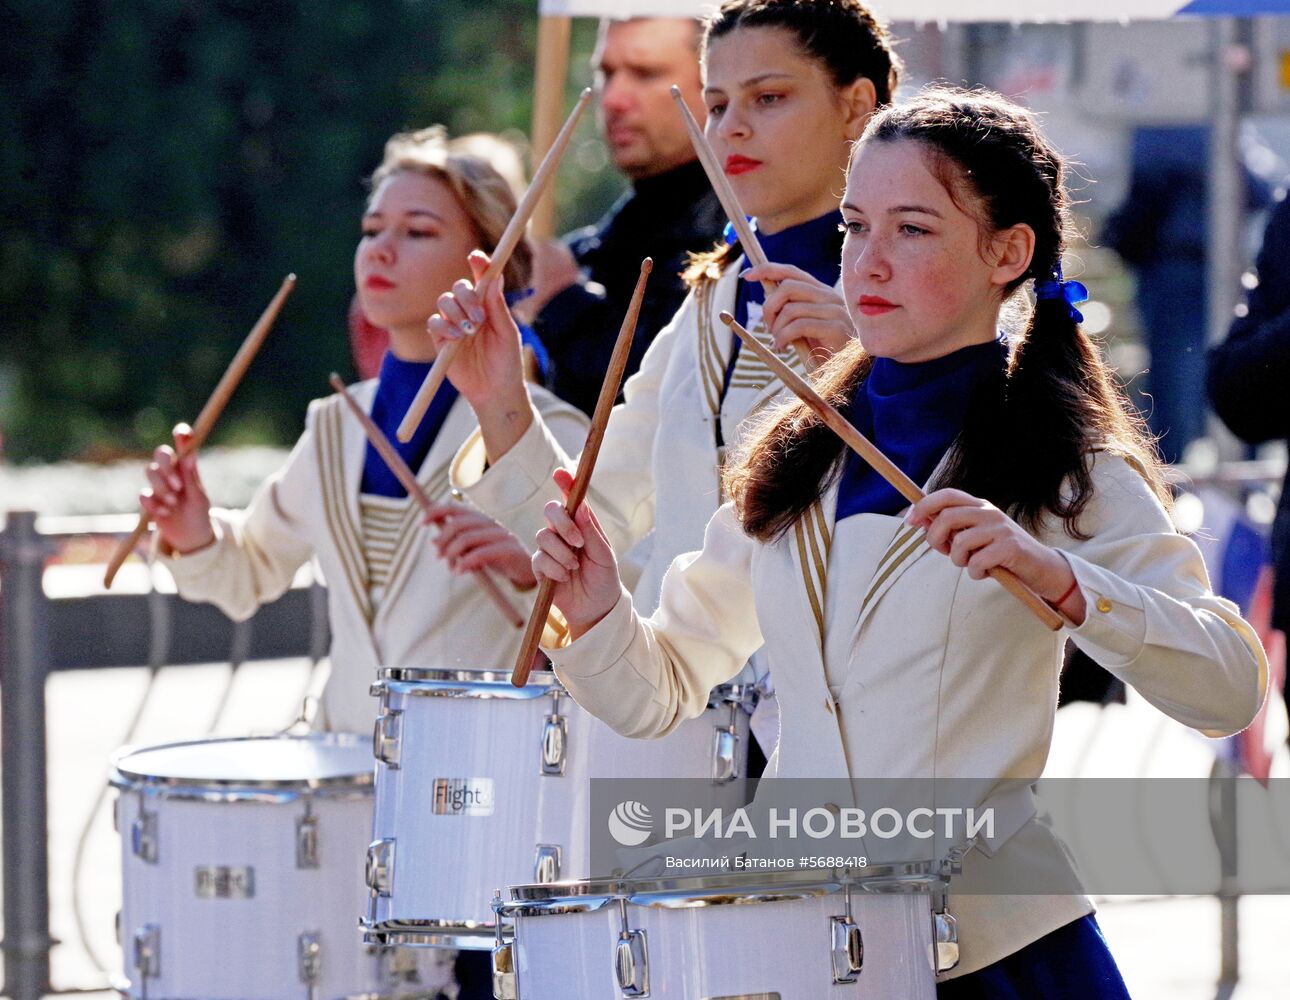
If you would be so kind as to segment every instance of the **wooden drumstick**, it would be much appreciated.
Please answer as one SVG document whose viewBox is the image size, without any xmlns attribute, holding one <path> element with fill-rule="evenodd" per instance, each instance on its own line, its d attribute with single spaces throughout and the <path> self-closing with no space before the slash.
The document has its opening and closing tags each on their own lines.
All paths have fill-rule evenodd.
<svg viewBox="0 0 1290 1000">
<path fill-rule="evenodd" d="M 336 373 L 332 373 L 329 381 L 335 392 L 341 396 L 362 427 L 368 439 L 378 454 L 408 493 L 428 517 L 434 514 L 433 503 L 410 468 L 381 430 L 348 392 L 343 382 Z M 477 583 L 511 625 L 516 629 L 524 625 L 524 617 L 509 600 L 489 573 L 481 567 L 471 572 Z"/>
<path fill-rule="evenodd" d="M 523 237 L 529 220 L 556 171 L 579 120 L 591 97 L 591 88 L 585 88 L 534 175 L 516 210 L 493 251 L 488 268 L 477 284 L 477 288 L 500 278 L 512 254 Z M 448 344 L 438 354 L 397 430 L 398 440 L 403 443 L 410 441 L 464 341 L 459 340 Z"/>
<path fill-rule="evenodd" d="M 275 322 L 288 296 L 295 286 L 296 275 L 289 274 L 246 338 L 228 366 L 196 420 L 189 439 L 176 453 L 176 462 L 182 461 L 202 446 Z M 118 545 L 107 565 L 104 578 L 104 587 L 110 589 L 117 573 L 134 548 L 147 532 L 151 518 L 144 510 L 131 534 Z"/>
<path fill-rule="evenodd" d="M 639 277 L 622 324 L 601 389 L 586 442 L 579 457 L 575 478 L 565 505 L 566 513 L 572 518 L 585 497 L 611 412 L 617 396 L 633 341 L 647 280 L 652 268 L 652 259 L 647 257 L 642 261 Z M 553 600 L 554 580 L 542 579 L 511 679 L 514 687 L 523 687 L 527 682 L 533 658 L 537 651 Z"/>
<path fill-rule="evenodd" d="M 926 496 L 922 489 L 866 438 L 835 408 L 737 322 L 730 313 L 723 311 L 719 318 L 754 351 L 821 420 L 904 497 L 913 504 Z M 987 573 L 1035 614 L 1042 623 L 1053 631 L 1061 629 L 1065 623 L 1058 613 L 1014 574 L 1004 567 L 996 567 Z"/>
<path fill-rule="evenodd" d="M 735 230 L 745 254 L 754 266 L 760 267 L 768 265 L 769 261 L 754 232 L 747 222 L 747 218 L 721 166 L 707 141 L 702 129 L 690 111 L 678 86 L 672 85 L 671 93 L 684 120 L 697 156 L 704 169 L 722 207 Z M 813 368 L 809 349 L 800 341 L 794 341 L 794 347 L 799 358 L 809 373 Z M 762 281 L 763 287 L 768 294 L 776 287 L 776 282 Z"/>
</svg>

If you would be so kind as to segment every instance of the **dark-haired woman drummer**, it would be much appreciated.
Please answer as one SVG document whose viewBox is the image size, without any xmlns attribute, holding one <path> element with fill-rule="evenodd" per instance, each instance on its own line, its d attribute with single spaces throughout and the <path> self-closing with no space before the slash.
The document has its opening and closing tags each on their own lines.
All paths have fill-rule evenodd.
<svg viewBox="0 0 1290 1000">
<path fill-rule="evenodd" d="M 750 652 L 764 642 L 781 707 L 778 776 L 1033 782 L 1042 773 L 1051 735 L 1063 645 L 1067 639 L 1174 718 L 1210 734 L 1231 734 L 1250 723 L 1265 696 L 1267 664 L 1257 638 L 1232 604 L 1212 594 L 1197 546 L 1174 530 L 1156 454 L 1117 391 L 1096 347 L 1079 327 L 1078 290 L 1060 274 L 1069 210 L 1061 160 L 1027 113 L 998 97 L 942 91 L 875 115 L 854 151 L 844 201 L 843 287 L 859 336 L 819 376 L 819 388 L 930 494 L 911 507 L 800 403 L 776 413 L 724 476 L 731 499 L 708 524 L 703 550 L 672 563 L 653 618 L 636 615 L 621 586 L 613 550 L 586 504 L 571 521 L 552 504 L 533 566 L 557 584 L 555 602 L 571 624 L 573 642 L 549 655 L 576 700 L 624 734 L 657 737 L 702 709 L 709 688 L 738 671 Z M 1127 997 L 1084 895 L 952 895 L 961 945 L 960 964 L 942 973 L 941 1000 Z M 1066 853 L 1047 826 L 1031 816 L 1012 837 L 965 857 L 964 880 L 1060 875 L 1078 885 Z M 1067 627 L 1052 633 L 985 573 L 998 566 L 1010 570 L 1061 614 Z M 1001 308 L 1027 289 L 1038 299 L 1027 330 L 1013 341 L 999 336 Z"/>
</svg>

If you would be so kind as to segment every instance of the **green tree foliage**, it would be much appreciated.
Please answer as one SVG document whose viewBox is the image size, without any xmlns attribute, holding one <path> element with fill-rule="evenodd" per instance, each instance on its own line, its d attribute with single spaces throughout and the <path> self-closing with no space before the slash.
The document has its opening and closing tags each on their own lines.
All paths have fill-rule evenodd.
<svg viewBox="0 0 1290 1000">
<path fill-rule="evenodd" d="M 376 165 L 385 138 L 399 129 L 444 121 L 453 131 L 528 128 L 537 4 L 528 0 L 44 0 L 9 10 L 0 55 L 0 195 L 5 223 L 0 239 L 0 302 L 5 328 L 0 345 L 0 430 L 8 459 L 102 456 L 152 448 L 178 419 L 192 419 L 253 321 L 289 270 L 299 274 L 298 289 L 215 435 L 220 441 L 290 441 L 299 432 L 307 399 L 325 393 L 328 370 L 351 371 L 345 325 L 364 176 Z M 579 222 L 604 209 L 615 184 L 590 154 L 561 202 Z M 580 25 L 571 90 L 586 82 L 590 26 Z"/>
</svg>

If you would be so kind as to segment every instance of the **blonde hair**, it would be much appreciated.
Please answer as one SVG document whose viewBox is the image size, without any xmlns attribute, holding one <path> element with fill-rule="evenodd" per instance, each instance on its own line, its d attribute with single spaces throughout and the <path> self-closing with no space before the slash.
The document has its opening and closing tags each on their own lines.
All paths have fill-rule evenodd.
<svg viewBox="0 0 1290 1000">
<path fill-rule="evenodd" d="M 450 142 L 446 128 L 437 125 L 415 131 L 396 134 L 387 141 L 382 162 L 368 179 L 372 192 L 389 177 L 402 172 L 415 172 L 440 180 L 453 192 L 473 226 L 481 249 L 491 254 L 516 208 L 518 195 L 504 173 L 515 173 L 511 164 L 503 162 L 499 170 L 485 153 L 480 133 Z M 532 253 L 526 237 L 519 242 L 504 271 L 505 288 L 513 291 L 528 287 L 532 269 Z M 498 154 L 512 148 L 499 138 L 490 148 Z"/>
</svg>

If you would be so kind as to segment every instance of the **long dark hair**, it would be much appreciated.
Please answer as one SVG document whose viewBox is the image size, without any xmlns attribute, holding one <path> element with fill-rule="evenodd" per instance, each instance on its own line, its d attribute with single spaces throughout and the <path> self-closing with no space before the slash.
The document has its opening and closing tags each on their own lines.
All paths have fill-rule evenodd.
<svg viewBox="0 0 1290 1000">
<path fill-rule="evenodd" d="M 1165 504 L 1169 497 L 1154 444 L 1123 397 L 1097 347 L 1076 323 L 1065 299 L 1040 298 L 1004 372 L 979 387 L 969 403 L 963 426 L 935 486 L 958 488 L 996 504 L 1033 532 L 1049 513 L 1061 519 L 1069 536 L 1082 537 L 1077 520 L 1093 496 L 1089 452 L 1108 447 L 1130 459 Z M 983 245 L 1002 230 L 1024 223 L 1036 234 L 1030 269 L 1004 289 L 1007 299 L 1029 280 L 1048 281 L 1058 272 L 1069 226 L 1069 198 L 1064 186 L 1064 163 L 1029 113 L 996 94 L 939 89 L 875 114 L 858 143 L 919 142 L 929 167 L 961 209 L 977 217 Z M 771 415 L 726 472 L 725 490 L 735 501 L 746 532 L 765 541 L 779 537 L 810 508 L 841 470 L 842 442 L 801 403 L 793 403 Z M 851 400 L 873 364 L 857 341 L 839 353 L 818 376 L 818 388 L 837 406 Z"/>
<path fill-rule="evenodd" d="M 704 24 L 702 49 L 705 54 L 712 41 L 742 28 L 778 28 L 789 32 L 804 54 L 822 64 L 837 87 L 843 88 L 862 78 L 873 82 L 878 109 L 890 103 L 899 78 L 900 60 L 892 50 L 892 40 L 885 26 L 858 0 L 725 0 Z M 721 243 L 709 251 L 693 255 L 683 277 L 690 284 L 716 277 L 743 252 L 741 246 Z"/>
</svg>

